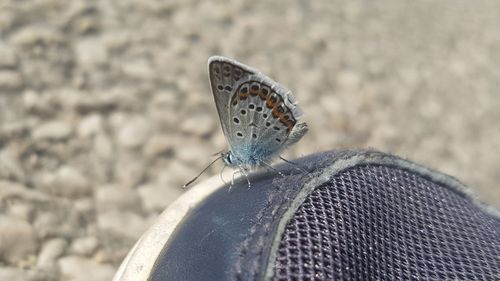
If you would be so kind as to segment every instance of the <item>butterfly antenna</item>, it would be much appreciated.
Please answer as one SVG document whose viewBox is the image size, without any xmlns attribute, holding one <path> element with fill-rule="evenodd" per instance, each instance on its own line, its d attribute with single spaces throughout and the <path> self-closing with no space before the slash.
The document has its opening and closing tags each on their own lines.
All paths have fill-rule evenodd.
<svg viewBox="0 0 500 281">
<path fill-rule="evenodd" d="M 279 156 L 280 159 L 289 164 L 293 166 L 299 171 L 300 171 L 306 174 L 306 175 L 310 174 L 310 172 L 302 166 L 299 164 L 290 160 L 288 160 L 284 158 L 281 156 Z"/>
<path fill-rule="evenodd" d="M 218 160 L 222 158 L 223 156 L 221 155 L 215 159 L 206 167 L 195 177 L 185 184 L 184 183 L 183 188 L 185 188 L 187 187 L 199 178 L 206 170 Z"/>
<path fill-rule="evenodd" d="M 221 154 L 223 151 L 224 153 L 224 149 L 216 153 L 212 154 L 212 156 L 216 156 Z"/>
</svg>

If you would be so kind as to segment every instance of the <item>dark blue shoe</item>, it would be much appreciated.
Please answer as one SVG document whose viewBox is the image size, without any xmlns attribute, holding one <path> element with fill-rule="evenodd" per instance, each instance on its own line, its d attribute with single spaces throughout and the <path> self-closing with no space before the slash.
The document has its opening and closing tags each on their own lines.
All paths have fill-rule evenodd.
<svg viewBox="0 0 500 281">
<path fill-rule="evenodd" d="M 121 266 L 114 280 L 182 281 L 265 280 L 500 280 L 500 216 L 498 210 L 480 204 L 471 196 L 466 187 L 454 178 L 397 157 L 373 151 L 339 151 L 318 154 L 296 160 L 297 164 L 311 172 L 307 175 L 295 166 L 286 163 L 276 166 L 285 176 L 272 172 L 253 173 L 249 178 L 253 188 L 248 188 L 246 178 L 239 178 L 230 191 L 228 185 L 221 185 L 218 176 L 191 189 L 163 213 L 159 219 L 137 243 Z"/>
</svg>

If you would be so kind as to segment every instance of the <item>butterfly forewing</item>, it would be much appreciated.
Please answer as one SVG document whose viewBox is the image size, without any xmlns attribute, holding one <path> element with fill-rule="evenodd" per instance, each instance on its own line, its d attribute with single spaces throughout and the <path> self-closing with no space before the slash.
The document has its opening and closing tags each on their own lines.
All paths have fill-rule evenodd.
<svg viewBox="0 0 500 281">
<path fill-rule="evenodd" d="M 227 58 L 215 56 L 209 59 L 209 78 L 211 87 L 215 102 L 222 128 L 224 133 L 227 138 L 230 133 L 228 124 L 229 104 L 231 98 L 239 82 L 253 73 L 248 69 L 244 69 Z"/>
</svg>

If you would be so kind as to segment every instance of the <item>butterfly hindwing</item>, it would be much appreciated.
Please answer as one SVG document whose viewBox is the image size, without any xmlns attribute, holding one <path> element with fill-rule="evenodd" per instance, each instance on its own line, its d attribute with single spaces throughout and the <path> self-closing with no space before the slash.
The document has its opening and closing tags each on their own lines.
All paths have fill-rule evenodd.
<svg viewBox="0 0 500 281">
<path fill-rule="evenodd" d="M 248 162 L 257 162 L 266 160 L 286 147 L 285 144 L 292 129 L 296 122 L 290 110 L 285 106 L 282 97 L 263 81 L 245 81 L 240 85 L 231 99 L 229 114 L 229 120 L 233 129 L 230 136 L 228 138 L 232 144 L 233 152 L 236 156 Z"/>
</svg>

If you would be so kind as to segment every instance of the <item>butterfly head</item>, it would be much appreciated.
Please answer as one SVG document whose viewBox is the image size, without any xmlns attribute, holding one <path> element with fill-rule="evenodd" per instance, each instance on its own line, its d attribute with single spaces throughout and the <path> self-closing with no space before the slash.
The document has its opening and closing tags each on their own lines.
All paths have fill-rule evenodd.
<svg viewBox="0 0 500 281">
<path fill-rule="evenodd" d="M 228 152 L 221 152 L 221 157 L 226 166 L 233 167 L 238 166 L 237 160 L 236 158 L 231 151 L 226 151 Z"/>
</svg>

